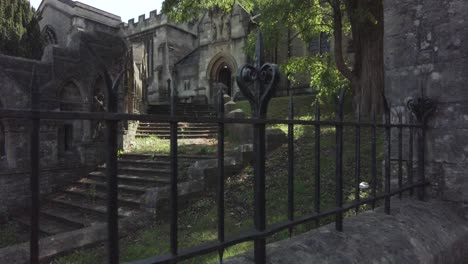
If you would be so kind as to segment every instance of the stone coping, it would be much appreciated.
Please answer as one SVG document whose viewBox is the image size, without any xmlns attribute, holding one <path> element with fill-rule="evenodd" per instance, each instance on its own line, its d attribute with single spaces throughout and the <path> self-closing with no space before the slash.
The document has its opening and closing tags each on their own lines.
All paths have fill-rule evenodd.
<svg viewBox="0 0 468 264">
<path fill-rule="evenodd" d="M 449 203 L 435 200 L 424 202 L 408 199 L 401 201 L 392 198 L 392 210 L 391 215 L 385 215 L 382 208 L 344 219 L 344 232 L 335 232 L 334 223 L 325 226 L 288 239 L 267 245 L 267 263 L 275 264 L 292 263 L 378 263 L 413 264 L 417 263 L 426 264 L 452 264 L 468 263 L 468 220 L 462 216 L 462 210 Z M 225 260 L 225 264 L 254 264 L 253 253 L 248 253 Z"/>
</svg>

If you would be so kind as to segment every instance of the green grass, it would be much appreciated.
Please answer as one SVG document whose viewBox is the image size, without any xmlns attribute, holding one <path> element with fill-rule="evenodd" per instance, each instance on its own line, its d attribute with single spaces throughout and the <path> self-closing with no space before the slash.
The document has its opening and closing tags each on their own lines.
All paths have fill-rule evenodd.
<svg viewBox="0 0 468 264">
<path fill-rule="evenodd" d="M 144 137 L 135 139 L 135 144 L 126 153 L 151 154 L 170 154 L 170 140 L 166 139 L 161 139 L 157 137 L 153 136 L 151 137 Z M 213 155 L 216 151 L 216 140 L 212 139 L 195 140 L 185 139 L 178 139 L 178 154 L 209 155 Z"/>
<path fill-rule="evenodd" d="M 295 168 L 294 181 L 295 217 L 299 217 L 313 212 L 315 183 L 315 161 L 314 126 L 295 126 L 296 133 L 294 158 Z M 216 240 L 216 226 L 217 220 L 215 190 L 207 190 L 202 199 L 194 199 L 179 212 L 179 246 L 183 248 L 199 245 L 205 242 Z M 225 200 L 226 211 L 225 218 L 226 236 L 228 237 L 253 227 L 253 167 L 248 165 L 241 173 L 229 176 L 226 180 Z M 287 200 L 287 171 L 288 147 L 284 145 L 267 156 L 266 163 L 266 208 L 268 224 L 275 224 L 287 220 L 288 205 Z M 169 252 L 169 227 L 167 223 L 160 222 L 151 227 L 121 240 L 121 256 L 123 261 L 131 261 Z M 335 203 L 335 127 L 321 127 L 321 149 L 320 170 L 321 190 L 320 205 L 322 210 L 333 208 Z M 354 153 L 354 128 L 344 128 L 344 155 L 343 159 L 344 177 L 344 192 L 345 202 L 354 200 L 354 172 L 355 168 Z M 104 248 L 97 248 L 74 253 L 57 260 L 55 264 L 76 263 L 102 263 Z M 370 130 L 365 128 L 361 132 L 362 139 L 361 152 L 361 181 L 370 182 L 371 175 L 370 170 L 371 159 L 370 154 Z M 314 114 L 311 104 L 313 98 L 309 96 L 295 97 L 297 118 L 311 119 Z M 288 98 L 274 98 L 270 104 L 269 118 L 285 118 L 287 113 Z M 224 257 L 229 257 L 244 252 L 253 250 L 252 243 L 244 243 L 230 248 L 225 252 Z M 182 262 L 183 263 L 216 263 L 218 259 L 217 253 L 213 253 Z M 315 222 L 298 226 L 293 230 L 293 234 L 301 233 L 317 227 Z M 287 238 L 290 234 L 286 231 L 274 235 L 268 238 L 268 243 Z M 383 139 L 378 137 L 378 164 L 382 162 Z M 334 216 L 321 219 L 320 226 L 334 221 Z M 329 120 L 335 115 L 329 111 L 325 111 L 322 117 Z M 380 184 L 380 166 L 378 166 L 378 181 Z M 369 194 L 363 191 L 360 196 L 364 197 Z M 352 119 L 352 114 L 347 114 L 346 119 Z M 360 210 L 367 210 L 368 206 L 363 206 Z M 351 211 L 345 215 L 353 215 Z"/>
<path fill-rule="evenodd" d="M 28 232 L 23 228 L 22 229 L 19 225 L 12 222 L 7 222 L 5 223 L 0 225 L 0 248 L 10 246 L 26 241 L 28 236 Z"/>
<path fill-rule="evenodd" d="M 289 103 L 289 97 L 279 97 L 277 98 L 272 98 L 269 104 L 269 107 L 267 113 L 267 118 L 272 119 L 287 119 L 288 115 Z M 304 95 L 302 96 L 296 96 L 293 98 L 295 107 L 294 111 L 294 115 L 298 117 L 309 116 L 313 111 L 313 104 L 316 96 L 308 95 Z M 248 101 L 236 101 L 236 107 L 242 110 L 249 118 L 251 115 L 251 110 L 250 105 Z"/>
</svg>

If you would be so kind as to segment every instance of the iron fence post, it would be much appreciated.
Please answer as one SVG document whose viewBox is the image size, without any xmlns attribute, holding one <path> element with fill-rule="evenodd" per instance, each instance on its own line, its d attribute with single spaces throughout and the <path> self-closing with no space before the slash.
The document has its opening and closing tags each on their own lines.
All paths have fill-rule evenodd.
<svg viewBox="0 0 468 264">
<path fill-rule="evenodd" d="M 361 128 L 359 123 L 361 121 L 360 104 L 358 108 L 357 119 L 357 123 L 355 127 L 355 199 L 356 201 L 360 201 L 360 187 L 361 161 L 361 149 L 360 151 L 361 143 Z M 356 206 L 355 213 L 358 214 L 360 206 Z"/>
<path fill-rule="evenodd" d="M 108 251 L 108 262 L 114 264 L 119 262 L 119 246 L 118 223 L 118 182 L 117 173 L 118 135 L 118 121 L 114 120 L 106 120 L 106 139 L 107 143 L 106 158 L 107 192 L 108 190 L 107 205 Z M 113 113 L 117 113 L 118 101 L 117 88 L 120 82 L 111 83 L 107 83 L 108 89 L 108 112 Z"/>
<path fill-rule="evenodd" d="M 225 192 L 224 165 L 224 123 L 219 121 L 218 126 L 218 144 L 217 148 L 218 164 L 218 186 L 217 190 L 218 220 L 218 241 L 222 244 L 225 240 L 225 207 L 224 196 Z M 218 92 L 218 118 L 224 118 L 224 94 L 222 88 Z M 219 259 L 220 263 L 223 263 L 224 247 L 218 251 Z"/>
<path fill-rule="evenodd" d="M 391 199 L 390 195 L 391 187 L 391 150 L 391 132 L 390 109 L 389 105 L 385 102 L 385 112 L 384 116 L 385 122 L 385 153 L 384 180 L 385 197 L 384 202 L 384 210 L 386 214 L 390 214 L 390 203 Z"/>
<path fill-rule="evenodd" d="M 252 109 L 253 119 L 258 120 L 265 120 L 269 101 L 273 94 L 279 79 L 279 71 L 276 65 L 268 63 L 264 64 L 263 57 L 263 44 L 262 33 L 258 30 L 256 48 L 256 61 L 254 66 L 250 65 L 245 65 L 239 69 L 237 79 L 238 86 L 243 94 L 249 101 Z M 253 131 L 254 169 L 254 223 L 256 231 L 260 233 L 266 230 L 266 219 L 265 178 L 265 123 L 254 123 Z M 261 264 L 266 262 L 265 245 L 267 240 L 262 236 L 256 236 L 254 243 L 254 247 L 255 263 Z"/>
<path fill-rule="evenodd" d="M 178 141 L 178 121 L 171 121 L 170 124 L 170 176 L 171 174 L 170 183 L 170 205 L 171 209 L 170 220 L 170 251 L 173 256 L 176 256 L 178 252 L 178 185 Z M 171 87 L 171 81 L 169 78 L 167 81 L 168 88 L 171 92 L 170 105 L 170 115 L 173 119 L 176 117 L 177 107 L 176 87 Z"/>
<path fill-rule="evenodd" d="M 336 98 L 336 119 L 338 122 L 335 127 L 336 129 L 336 144 L 335 148 L 336 152 L 335 169 L 335 182 L 336 186 L 335 191 L 336 198 L 335 202 L 337 209 L 342 209 L 343 205 L 343 111 L 344 97 L 346 90 L 344 87 Z M 339 210 L 336 214 L 335 226 L 337 231 L 343 231 L 343 212 Z"/>
<path fill-rule="evenodd" d="M 290 123 L 292 124 L 288 124 L 288 220 L 293 222 L 294 218 L 294 124 Z M 294 106 L 293 95 L 294 94 L 290 93 L 289 100 L 289 107 L 288 120 L 294 120 Z M 290 238 L 292 235 L 293 228 L 288 228 Z"/>
<path fill-rule="evenodd" d="M 39 264 L 39 233 L 40 193 L 39 168 L 40 170 L 40 120 L 35 113 L 32 122 L 32 126 L 30 132 L 30 138 L 31 142 L 30 151 L 30 167 L 31 171 L 30 178 L 31 201 L 30 230 L 30 263 L 35 264 Z M 31 82 L 30 86 L 31 90 L 31 111 L 39 110 L 39 92 L 35 82 L 36 74 L 36 67 L 34 66 L 31 78 Z"/>
<path fill-rule="evenodd" d="M 320 159 L 321 161 L 320 154 L 321 131 L 320 120 L 320 104 L 317 98 L 315 108 L 315 120 L 316 122 L 314 136 L 315 140 L 314 152 L 315 150 L 315 188 L 314 207 L 316 215 L 320 214 L 321 209 L 320 206 L 321 179 L 320 172 Z M 319 226 L 320 222 L 318 218 L 315 225 Z"/>
</svg>

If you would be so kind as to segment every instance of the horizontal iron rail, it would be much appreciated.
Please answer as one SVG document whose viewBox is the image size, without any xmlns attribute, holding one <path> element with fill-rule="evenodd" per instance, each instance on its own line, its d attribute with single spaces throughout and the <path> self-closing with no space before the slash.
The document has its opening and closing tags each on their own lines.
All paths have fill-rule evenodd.
<svg viewBox="0 0 468 264">
<path fill-rule="evenodd" d="M 338 125 L 347 126 L 372 127 L 375 126 L 379 128 L 391 127 L 394 128 L 423 128 L 423 124 L 376 124 L 364 122 L 332 121 L 296 120 L 278 119 L 259 119 L 255 118 L 245 119 L 210 117 L 191 117 L 181 116 L 171 117 L 167 115 L 148 115 L 132 114 L 116 113 L 94 112 L 67 112 L 45 111 L 13 110 L 7 109 L 2 109 L 0 112 L 0 118 L 7 118 L 30 119 L 37 118 L 42 119 L 65 120 L 76 119 L 74 120 L 125 121 L 129 120 L 166 123 L 177 122 L 214 124 L 223 123 L 228 124 L 232 123 L 247 124 L 284 124 L 307 125 L 334 126 Z"/>
<path fill-rule="evenodd" d="M 239 235 L 232 237 L 226 238 L 224 242 L 215 241 L 189 248 L 181 249 L 177 255 L 168 254 L 152 257 L 142 260 L 131 262 L 129 264 L 146 264 L 169 263 L 185 260 L 194 257 L 215 252 L 244 242 L 252 241 L 257 238 L 265 238 L 273 235 L 277 233 L 296 226 L 342 212 L 345 212 L 361 206 L 370 203 L 385 199 L 387 197 L 392 197 L 394 196 L 412 189 L 429 185 L 429 182 L 419 182 L 411 185 L 406 185 L 401 188 L 394 190 L 389 193 L 386 193 L 352 202 L 344 204 L 341 208 L 337 208 L 325 210 L 319 213 L 313 213 L 302 216 L 292 221 L 287 221 L 267 227 L 264 231 L 260 232 L 253 229 L 243 232 Z"/>
</svg>

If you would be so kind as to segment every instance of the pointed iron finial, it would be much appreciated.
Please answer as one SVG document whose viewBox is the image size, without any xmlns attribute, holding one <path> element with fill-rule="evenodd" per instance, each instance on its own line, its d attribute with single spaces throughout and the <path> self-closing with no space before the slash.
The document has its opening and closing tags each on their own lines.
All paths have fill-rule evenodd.
<svg viewBox="0 0 468 264">
<path fill-rule="evenodd" d="M 264 63 L 264 50 L 263 35 L 260 29 L 257 33 L 256 48 L 256 62 L 255 66 L 256 68 L 260 68 Z"/>
</svg>

